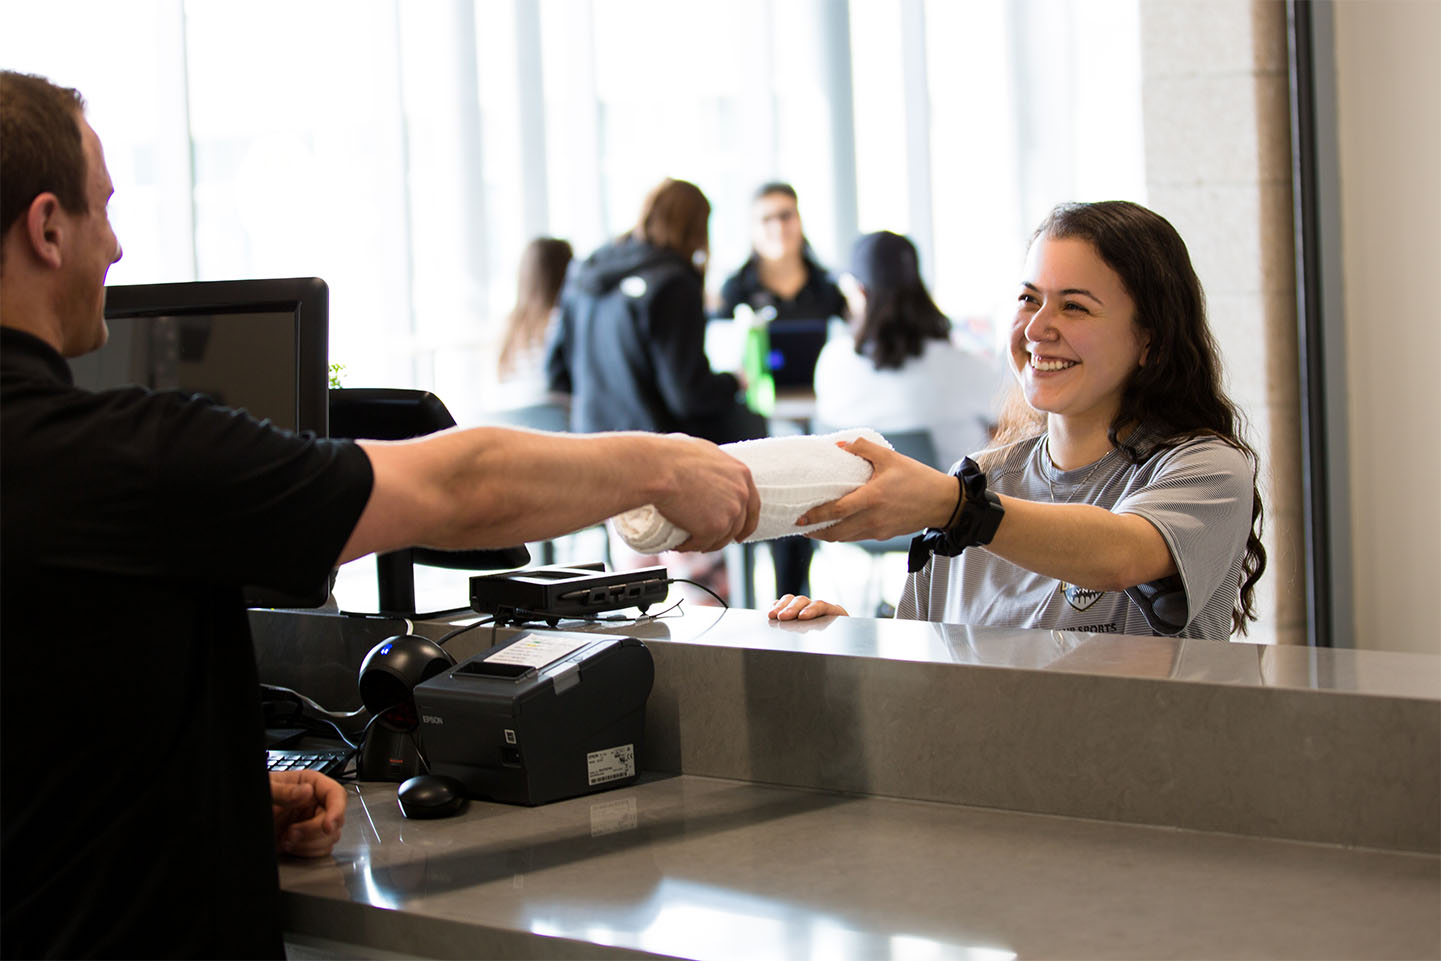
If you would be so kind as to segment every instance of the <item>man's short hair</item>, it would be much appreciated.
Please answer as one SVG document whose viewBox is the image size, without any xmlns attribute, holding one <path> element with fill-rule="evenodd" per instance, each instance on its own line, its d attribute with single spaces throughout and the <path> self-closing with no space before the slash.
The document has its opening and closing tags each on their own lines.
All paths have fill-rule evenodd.
<svg viewBox="0 0 1441 961">
<path fill-rule="evenodd" d="M 0 70 L 0 234 L 7 233 L 40 193 L 53 192 L 65 210 L 76 215 L 88 212 L 89 205 L 86 190 L 86 161 L 78 120 L 86 105 L 78 90 L 56 86 L 44 77 Z"/>
</svg>

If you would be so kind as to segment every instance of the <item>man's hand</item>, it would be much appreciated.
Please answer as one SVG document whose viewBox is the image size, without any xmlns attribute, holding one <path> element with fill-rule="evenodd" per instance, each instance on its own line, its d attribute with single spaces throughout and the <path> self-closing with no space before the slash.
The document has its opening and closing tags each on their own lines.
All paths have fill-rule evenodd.
<svg viewBox="0 0 1441 961">
<path fill-rule="evenodd" d="M 804 595 L 785 594 L 777 600 L 769 613 L 769 618 L 776 620 L 808 620 L 831 615 L 848 616 L 847 610 L 840 605 L 817 599 L 812 599 Z"/>
<path fill-rule="evenodd" d="M 371 464 L 374 481 L 366 506 L 339 557 L 339 564 L 369 553 L 416 545 L 453 549 L 503 546 L 553 538 L 576 531 L 635 508 L 653 504 L 665 518 L 690 534 L 680 550 L 713 550 L 752 534 L 759 517 L 759 496 L 747 467 L 707 441 L 692 437 L 635 431 L 573 435 L 486 426 L 440 432 L 408 441 L 359 441 Z"/>
<path fill-rule="evenodd" d="M 336 781 L 315 771 L 303 770 L 271 773 L 270 783 L 276 847 L 278 852 L 299 857 L 322 857 L 329 855 L 338 840 L 343 826 L 346 801 L 345 791 Z"/>
<path fill-rule="evenodd" d="M 656 509 L 669 521 L 690 534 L 690 538 L 675 549 L 683 551 L 712 551 L 748 537 L 755 529 L 759 519 L 760 499 L 749 468 L 708 441 L 677 434 L 657 439 L 665 443 L 662 456 L 667 458 L 672 475 L 675 479 L 672 492 L 654 502 Z"/>
<path fill-rule="evenodd" d="M 883 540 L 946 524 L 955 508 L 960 493 L 957 481 L 949 475 L 863 438 L 837 445 L 870 462 L 875 470 L 867 483 L 836 500 L 810 509 L 797 520 L 797 526 L 835 521 L 831 525 L 811 532 L 806 536 L 827 541 Z"/>
</svg>

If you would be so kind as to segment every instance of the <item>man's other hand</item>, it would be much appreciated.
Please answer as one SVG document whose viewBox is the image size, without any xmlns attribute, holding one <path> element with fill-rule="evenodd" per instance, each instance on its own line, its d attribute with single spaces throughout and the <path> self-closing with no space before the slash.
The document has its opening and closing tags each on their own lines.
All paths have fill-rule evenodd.
<svg viewBox="0 0 1441 961">
<path fill-rule="evenodd" d="M 341 785 L 332 779 L 315 771 L 303 770 L 270 773 L 270 781 L 276 848 L 279 853 L 300 857 L 323 857 L 329 855 L 339 838 L 345 820 L 346 795 Z"/>
</svg>

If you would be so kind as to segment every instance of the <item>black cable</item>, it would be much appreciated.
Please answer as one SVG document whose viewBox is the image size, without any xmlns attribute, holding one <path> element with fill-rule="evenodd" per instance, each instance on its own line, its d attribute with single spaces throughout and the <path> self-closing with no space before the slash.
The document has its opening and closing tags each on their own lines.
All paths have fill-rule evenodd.
<svg viewBox="0 0 1441 961">
<path fill-rule="evenodd" d="M 395 707 L 399 706 L 404 701 L 398 701 L 383 710 L 375 713 L 367 722 L 361 733 L 360 739 L 363 741 L 368 734 L 371 727 L 388 711 Z"/>
<path fill-rule="evenodd" d="M 259 685 L 263 695 L 267 693 L 279 695 L 280 701 L 274 699 L 262 702 L 270 704 L 289 703 L 291 714 L 286 718 L 273 717 L 267 712 L 266 727 L 276 727 L 284 725 L 295 725 L 310 733 L 325 737 L 325 732 L 316 730 L 316 724 L 326 725 L 354 752 L 359 749 L 338 722 L 357 718 L 366 713 L 365 707 L 346 713 L 329 711 L 310 698 L 284 686 L 263 683 Z M 312 713 L 307 713 L 308 707 Z"/>
<path fill-rule="evenodd" d="M 356 717 L 365 712 L 365 707 L 349 712 L 343 712 L 333 711 L 325 708 L 309 697 L 288 687 L 262 682 L 260 686 L 262 690 L 272 691 L 288 695 L 298 703 L 327 718 L 344 720 Z"/>
<path fill-rule="evenodd" d="M 442 647 L 450 640 L 458 635 L 489 623 L 492 624 L 497 620 L 493 614 L 489 619 L 482 619 L 470 624 L 455 629 L 445 634 L 436 641 L 437 646 Z"/>
<path fill-rule="evenodd" d="M 320 718 L 321 721 L 331 726 L 335 731 L 337 736 L 350 748 L 352 753 L 358 750 L 358 745 L 350 740 L 345 731 L 337 724 L 327 718 Z"/>
<path fill-rule="evenodd" d="M 413 729 L 406 732 L 412 744 L 415 748 L 418 759 L 427 774 L 431 773 L 431 770 L 427 755 L 421 742 L 416 736 L 416 731 Z"/>
<path fill-rule="evenodd" d="M 387 711 L 404 703 L 403 699 L 388 706 L 383 710 L 375 712 L 366 723 L 357 740 L 358 744 L 351 744 L 352 751 L 352 756 L 360 751 L 360 745 L 364 744 L 372 726 L 376 724 Z M 346 744 L 350 744 L 348 740 Z"/>
<path fill-rule="evenodd" d="M 704 584 L 694 580 L 683 578 L 669 578 L 666 582 L 667 584 L 680 583 L 690 584 L 700 588 L 720 602 L 723 610 L 728 610 L 729 606 L 726 600 L 708 586 Z"/>
<path fill-rule="evenodd" d="M 599 616 L 589 619 L 594 622 L 606 624 L 613 623 L 648 621 L 659 619 L 681 608 L 685 598 L 681 598 L 669 606 L 654 614 L 644 612 L 638 617 L 628 617 L 623 615 Z"/>
<path fill-rule="evenodd" d="M 492 618 L 491 625 L 492 627 L 490 639 L 490 645 L 493 649 L 497 644 L 497 634 L 499 626 L 509 622 L 510 616 L 513 616 L 515 612 L 515 607 L 498 606 L 495 614 Z"/>
</svg>

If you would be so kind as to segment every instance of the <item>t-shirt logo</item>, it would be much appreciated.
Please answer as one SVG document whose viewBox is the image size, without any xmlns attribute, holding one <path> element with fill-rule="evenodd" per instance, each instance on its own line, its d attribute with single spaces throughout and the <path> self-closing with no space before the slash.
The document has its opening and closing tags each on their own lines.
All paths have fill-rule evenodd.
<svg viewBox="0 0 1441 961">
<path fill-rule="evenodd" d="M 1081 588 L 1061 581 L 1059 588 L 1072 608 L 1079 611 L 1085 611 L 1096 603 L 1105 592 L 1092 589 Z"/>
</svg>

